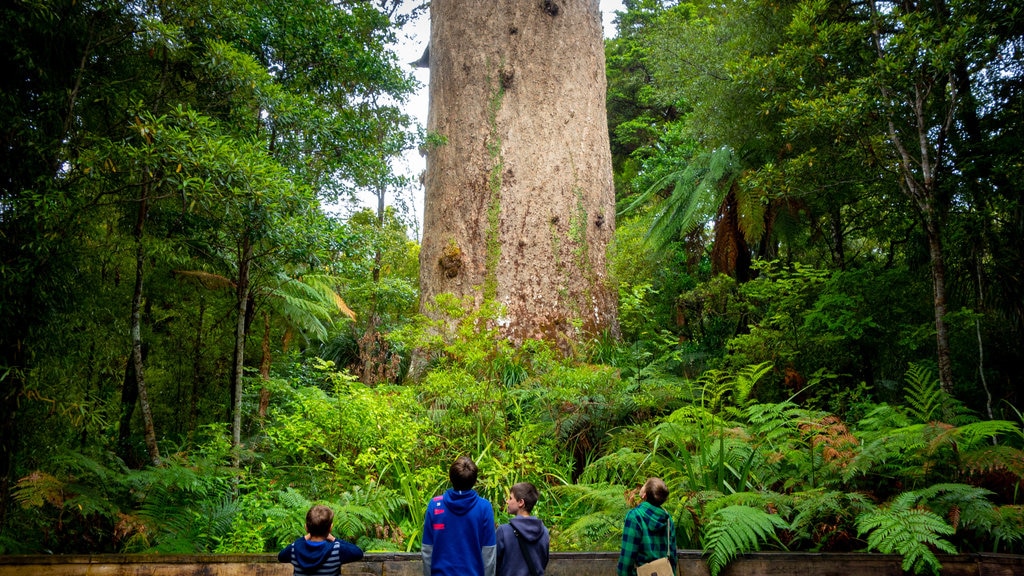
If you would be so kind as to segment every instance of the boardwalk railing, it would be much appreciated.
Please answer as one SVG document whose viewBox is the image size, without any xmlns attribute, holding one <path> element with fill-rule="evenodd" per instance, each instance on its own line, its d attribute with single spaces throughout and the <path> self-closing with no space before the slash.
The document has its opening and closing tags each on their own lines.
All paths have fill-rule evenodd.
<svg viewBox="0 0 1024 576">
<path fill-rule="evenodd" d="M 18 555 L 0 556 L 0 576 L 292 576 L 291 565 L 277 563 L 275 555 L 255 555 Z M 891 555 L 848 553 L 770 553 L 747 554 L 735 559 L 720 576 L 904 576 L 900 557 Z M 962 554 L 938 557 L 943 566 L 941 576 L 1024 576 L 1024 556 L 996 554 Z M 553 553 L 545 576 L 616 576 L 617 553 Z M 345 565 L 341 574 L 351 576 L 423 576 L 419 554 L 367 554 L 362 562 Z M 708 571 L 699 551 L 679 551 L 678 576 L 708 576 Z"/>
</svg>

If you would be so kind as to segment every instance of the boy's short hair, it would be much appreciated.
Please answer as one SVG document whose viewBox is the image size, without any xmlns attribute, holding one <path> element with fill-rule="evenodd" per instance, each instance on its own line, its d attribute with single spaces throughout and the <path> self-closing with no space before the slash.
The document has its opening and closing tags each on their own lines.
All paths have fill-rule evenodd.
<svg viewBox="0 0 1024 576">
<path fill-rule="evenodd" d="M 644 485 L 645 493 L 645 500 L 651 504 L 656 506 L 660 506 L 668 499 L 669 491 L 663 480 L 659 478 L 653 477 L 647 480 Z"/>
<path fill-rule="evenodd" d="M 450 467 L 449 472 L 449 479 L 454 489 L 459 491 L 472 489 L 476 482 L 478 474 L 478 468 L 469 456 L 464 455 L 457 458 Z"/>
<path fill-rule="evenodd" d="M 334 513 L 329 507 L 322 505 L 314 505 L 308 512 L 306 516 L 306 528 L 310 536 L 319 537 L 325 537 L 329 535 L 333 524 Z"/>
<path fill-rule="evenodd" d="M 510 491 L 513 497 L 517 500 L 523 500 L 524 506 L 527 512 L 531 512 L 539 498 L 539 494 L 537 489 L 532 483 L 526 482 L 521 482 L 512 486 Z"/>
</svg>

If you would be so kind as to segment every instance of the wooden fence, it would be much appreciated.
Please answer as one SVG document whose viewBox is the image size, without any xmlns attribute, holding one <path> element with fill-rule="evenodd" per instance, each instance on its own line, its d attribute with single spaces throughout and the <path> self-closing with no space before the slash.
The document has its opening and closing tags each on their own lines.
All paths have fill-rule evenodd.
<svg viewBox="0 0 1024 576">
<path fill-rule="evenodd" d="M 292 576 L 291 565 L 277 563 L 275 555 L 108 555 L 0 556 L 0 576 Z M 720 576 L 904 576 L 899 556 L 855 553 L 848 554 L 778 553 L 749 553 L 735 560 L 722 572 Z M 995 554 L 939 556 L 943 566 L 941 576 L 1024 576 L 1024 556 Z M 616 576 L 617 553 L 553 553 L 545 576 Z M 352 576 L 423 576 L 419 554 L 368 554 L 362 562 L 345 565 L 341 574 Z M 679 551 L 678 576 L 709 576 L 707 567 L 699 551 Z"/>
</svg>

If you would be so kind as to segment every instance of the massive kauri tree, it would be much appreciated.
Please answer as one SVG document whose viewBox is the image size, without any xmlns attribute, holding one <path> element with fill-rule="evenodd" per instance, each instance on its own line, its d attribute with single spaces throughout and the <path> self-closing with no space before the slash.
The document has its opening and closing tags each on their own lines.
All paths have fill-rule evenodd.
<svg viewBox="0 0 1024 576">
<path fill-rule="evenodd" d="M 606 248 L 614 233 L 614 190 L 606 121 L 604 51 L 597 0 L 522 1 L 510 0 L 469 4 L 447 0 L 431 2 L 430 74 L 425 211 L 421 260 L 421 300 L 425 305 L 444 292 L 471 299 L 476 306 L 490 300 L 503 305 L 502 332 L 515 343 L 533 337 L 561 343 L 578 335 L 616 329 L 616 293 L 606 277 Z"/>
</svg>

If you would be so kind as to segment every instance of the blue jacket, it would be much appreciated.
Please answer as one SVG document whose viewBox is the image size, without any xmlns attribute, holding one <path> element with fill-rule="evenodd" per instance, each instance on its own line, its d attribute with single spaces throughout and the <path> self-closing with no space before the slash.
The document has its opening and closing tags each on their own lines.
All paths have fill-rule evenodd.
<svg viewBox="0 0 1024 576">
<path fill-rule="evenodd" d="M 509 523 L 498 527 L 496 535 L 497 545 L 497 576 L 543 576 L 549 559 L 549 532 L 540 519 L 533 516 L 514 516 Z M 516 535 L 516 530 L 523 539 L 522 549 Z M 531 573 L 530 566 L 536 571 Z M 521 553 L 526 552 L 526 559 Z"/>
<path fill-rule="evenodd" d="M 492 505 L 473 490 L 459 491 L 450 488 L 443 495 L 433 498 L 428 504 L 425 515 L 422 542 L 423 576 L 495 576 L 495 525 Z"/>
<path fill-rule="evenodd" d="M 354 544 L 337 538 L 333 542 L 323 541 L 307 541 L 304 537 L 300 537 L 279 552 L 278 558 L 279 562 L 290 563 L 294 566 L 294 574 L 300 576 L 336 576 L 340 574 L 341 564 L 359 561 L 363 558 L 363 551 Z"/>
</svg>

